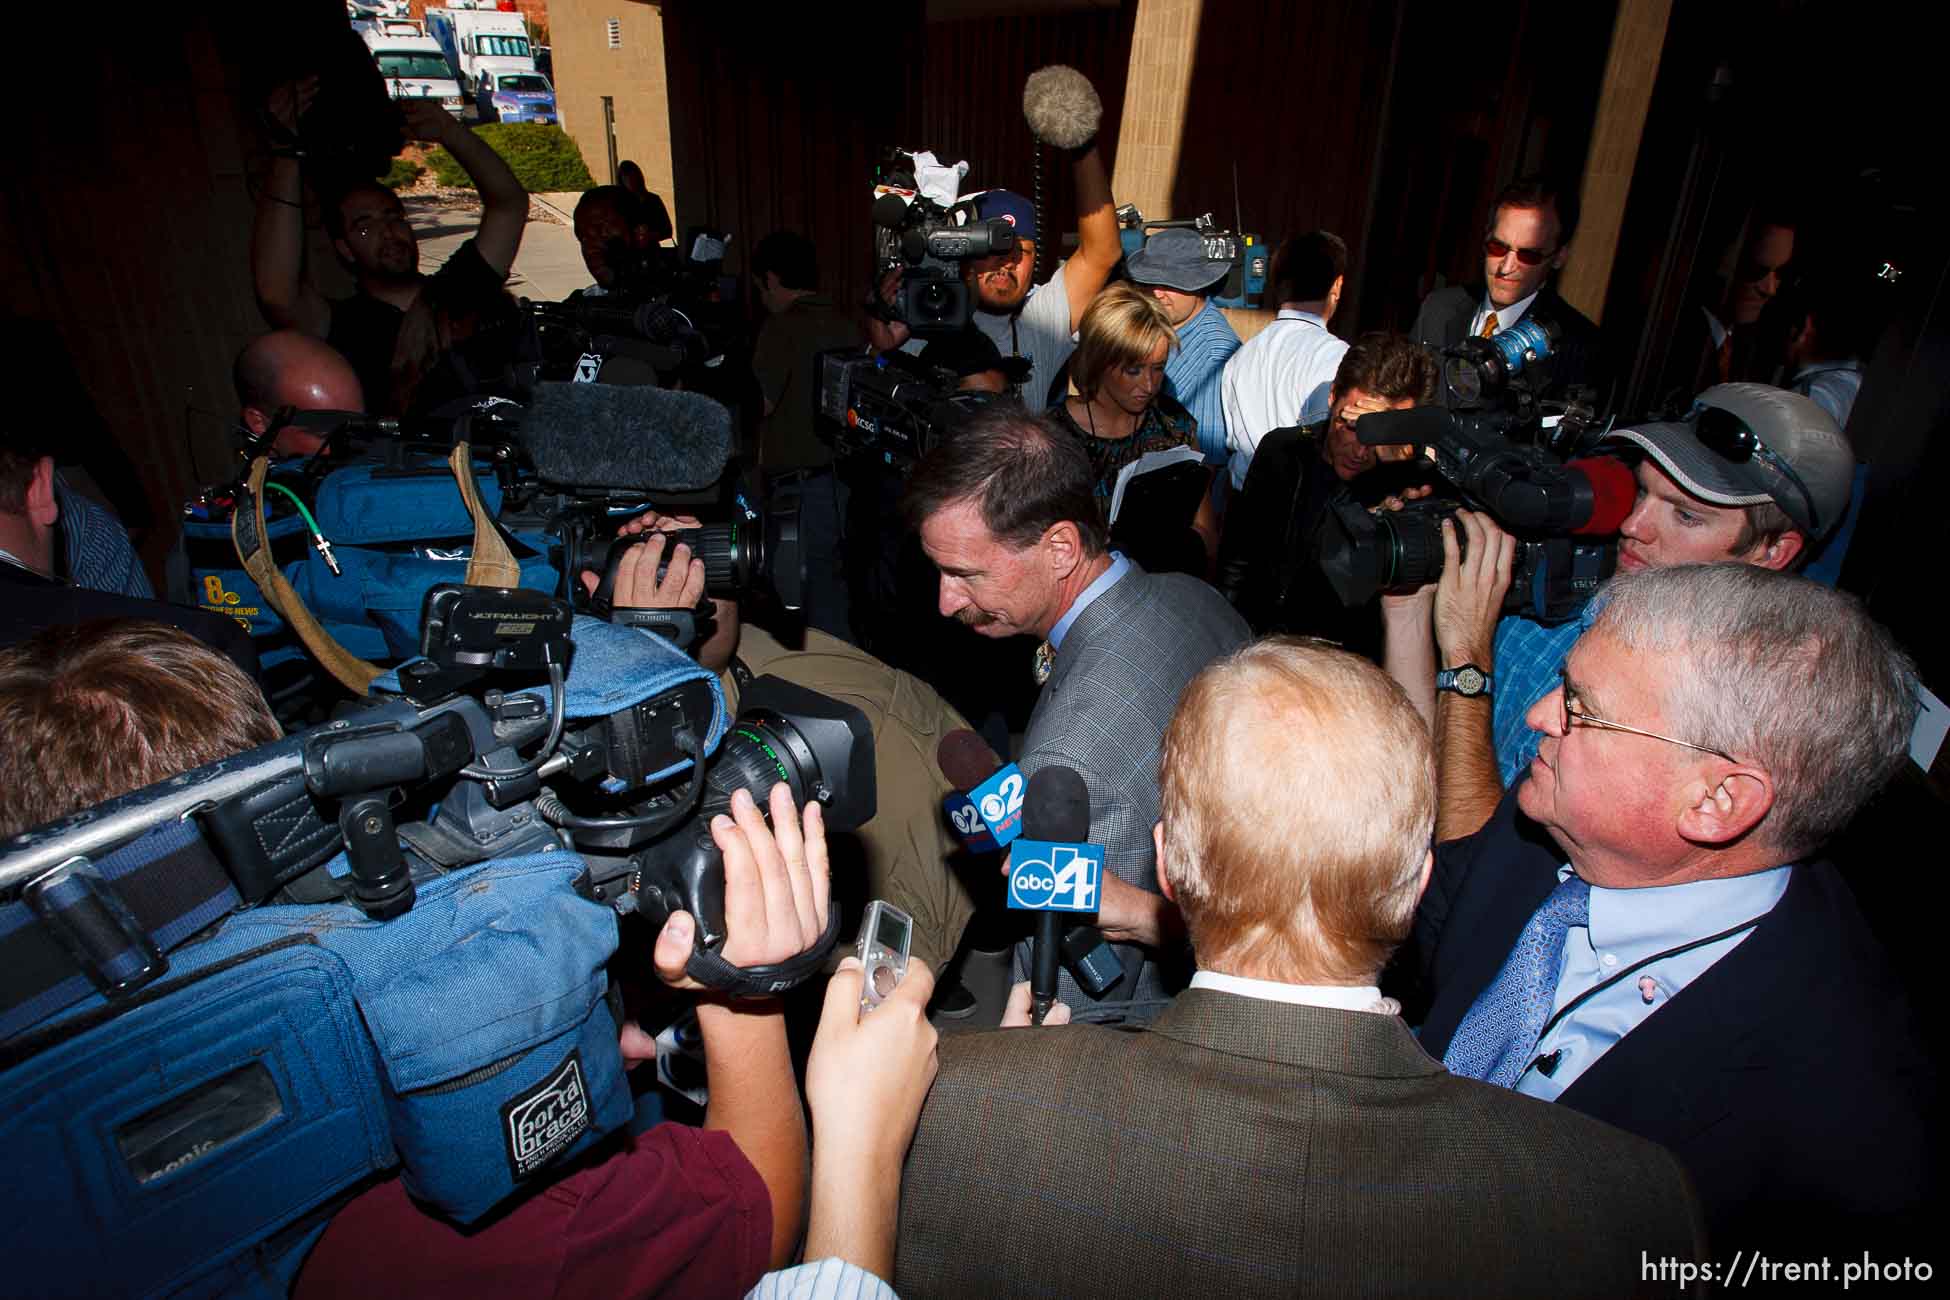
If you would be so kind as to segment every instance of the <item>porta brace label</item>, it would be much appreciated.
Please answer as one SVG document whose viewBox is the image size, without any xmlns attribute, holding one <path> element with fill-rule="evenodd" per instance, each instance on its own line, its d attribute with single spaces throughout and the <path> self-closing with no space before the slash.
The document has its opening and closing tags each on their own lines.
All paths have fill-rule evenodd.
<svg viewBox="0 0 1950 1300">
<path fill-rule="evenodd" d="M 572 1049 L 558 1068 L 538 1084 L 502 1105 L 502 1133 L 513 1178 L 520 1182 L 551 1161 L 592 1127 L 592 1108 L 581 1065 L 579 1049 Z"/>
</svg>

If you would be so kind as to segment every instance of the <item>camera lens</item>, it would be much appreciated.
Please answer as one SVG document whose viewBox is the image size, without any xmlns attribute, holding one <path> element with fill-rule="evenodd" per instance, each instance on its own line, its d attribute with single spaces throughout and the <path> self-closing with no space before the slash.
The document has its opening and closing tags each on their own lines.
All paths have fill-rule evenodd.
<svg viewBox="0 0 1950 1300">
<path fill-rule="evenodd" d="M 917 286 L 916 306 L 923 315 L 931 319 L 941 319 L 948 314 L 952 306 L 953 293 L 945 280 L 927 280 Z"/>
<path fill-rule="evenodd" d="M 728 809 L 733 792 L 746 788 L 763 810 L 772 785 L 785 781 L 797 805 L 802 806 L 822 788 L 820 767 L 812 746 L 787 717 L 768 709 L 756 709 L 740 714 L 710 769 L 699 818 L 704 821 Z"/>
<path fill-rule="evenodd" d="M 1380 533 L 1380 587 L 1382 591 L 1397 594 L 1411 592 L 1440 578 L 1444 563 L 1440 521 L 1453 513 L 1453 506 L 1446 505 L 1436 510 L 1419 509 L 1412 505 L 1399 512 L 1384 511 L 1377 517 Z M 1457 530 L 1459 548 L 1463 543 L 1462 532 Z"/>
</svg>

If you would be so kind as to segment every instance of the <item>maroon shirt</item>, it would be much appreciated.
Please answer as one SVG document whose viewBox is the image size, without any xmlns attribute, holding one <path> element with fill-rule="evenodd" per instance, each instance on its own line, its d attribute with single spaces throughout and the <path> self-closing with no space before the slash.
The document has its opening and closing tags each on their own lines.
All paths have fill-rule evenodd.
<svg viewBox="0 0 1950 1300">
<path fill-rule="evenodd" d="M 550 1297 L 614 1300 L 638 1296 L 743 1296 L 768 1268 L 771 1231 L 770 1198 L 761 1178 L 727 1133 L 663 1122 L 599 1165 L 579 1170 L 531 1196 L 485 1226 L 467 1232 L 415 1206 L 396 1177 L 362 1193 L 337 1214 L 305 1264 L 294 1289 L 294 1297 L 355 1297 L 359 1300 L 450 1295 L 479 1300 Z"/>
</svg>

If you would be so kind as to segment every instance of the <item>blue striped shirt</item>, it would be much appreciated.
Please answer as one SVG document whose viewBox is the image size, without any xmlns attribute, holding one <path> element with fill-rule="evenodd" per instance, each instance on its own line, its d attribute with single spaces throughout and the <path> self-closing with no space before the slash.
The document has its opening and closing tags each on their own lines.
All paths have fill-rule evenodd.
<svg viewBox="0 0 1950 1300">
<path fill-rule="evenodd" d="M 765 1274 L 747 1296 L 745 1300 L 899 1300 L 894 1290 L 874 1273 L 836 1257 L 828 1258 Z"/>
<path fill-rule="evenodd" d="M 1580 615 L 1552 628 L 1515 615 L 1503 616 L 1496 629 L 1494 646 L 1493 740 L 1504 788 L 1509 788 L 1521 777 L 1538 750 L 1542 734 L 1529 728 L 1525 716 L 1537 702 L 1559 686 L 1559 671 L 1576 641 L 1595 618 L 1601 601 L 1589 600 Z"/>
<path fill-rule="evenodd" d="M 1167 391 L 1192 415 L 1197 424 L 1198 444 L 1208 464 L 1224 464 L 1228 453 L 1221 384 L 1225 362 L 1242 346 L 1239 338 L 1220 310 L 1208 299 L 1199 311 L 1177 328 L 1178 347 L 1172 351 L 1166 366 Z"/>
</svg>

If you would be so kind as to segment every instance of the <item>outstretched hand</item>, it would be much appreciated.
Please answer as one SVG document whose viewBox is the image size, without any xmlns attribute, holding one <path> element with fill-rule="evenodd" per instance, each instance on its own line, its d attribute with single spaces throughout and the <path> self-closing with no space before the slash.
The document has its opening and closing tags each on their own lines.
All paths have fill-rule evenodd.
<svg viewBox="0 0 1950 1300">
<path fill-rule="evenodd" d="M 900 1159 L 912 1137 L 921 1108 L 937 1070 L 937 1033 L 925 1013 L 935 982 L 927 963 L 912 957 L 900 984 L 868 1015 L 860 1012 L 864 973 L 856 957 L 845 958 L 828 984 L 823 1012 L 807 1065 L 805 1090 L 819 1146 L 835 1143 L 841 1152 L 879 1153 L 885 1173 L 898 1182 Z"/>
<path fill-rule="evenodd" d="M 433 99 L 408 99 L 399 101 L 405 134 L 410 139 L 425 142 L 439 142 L 458 126 L 457 120 Z"/>
<path fill-rule="evenodd" d="M 726 937 L 720 956 L 733 967 L 746 968 L 780 963 L 814 947 L 826 929 L 830 903 L 829 859 L 820 805 L 810 801 L 800 813 L 786 784 L 775 784 L 770 791 L 770 826 L 749 792 L 740 788 L 731 798 L 731 816 L 714 816 L 709 830 L 724 859 Z M 672 988 L 703 989 L 684 971 L 695 947 L 696 921 L 687 911 L 672 912 L 656 939 L 653 960 L 659 976 Z"/>
</svg>

